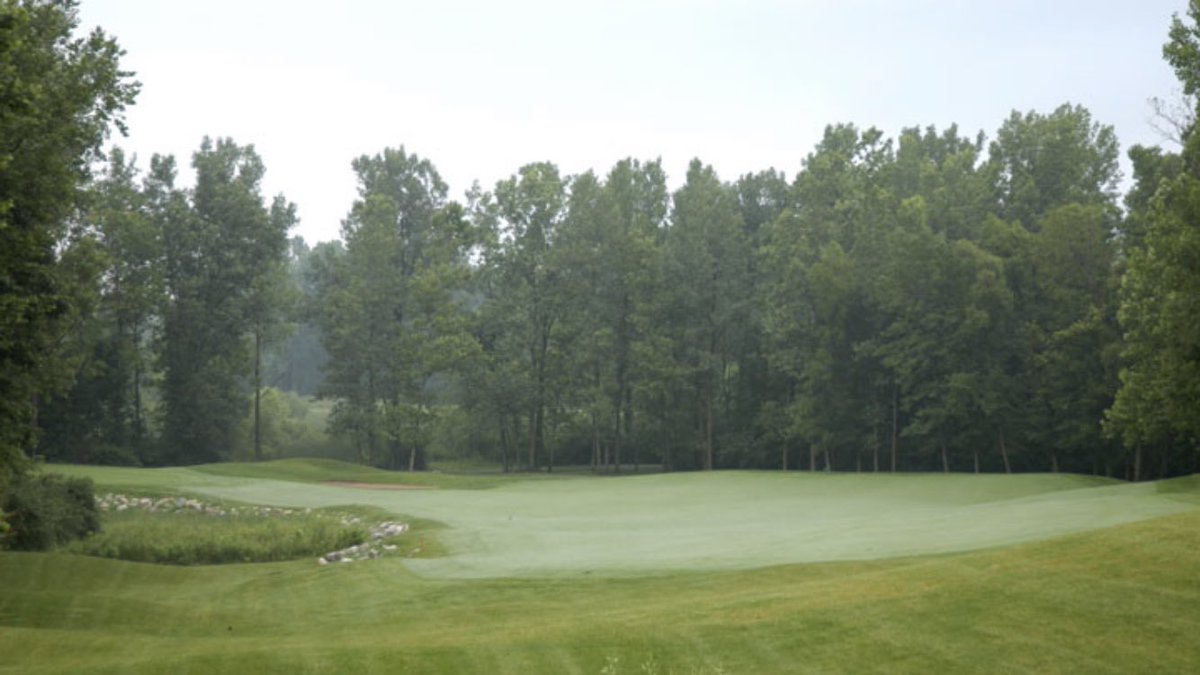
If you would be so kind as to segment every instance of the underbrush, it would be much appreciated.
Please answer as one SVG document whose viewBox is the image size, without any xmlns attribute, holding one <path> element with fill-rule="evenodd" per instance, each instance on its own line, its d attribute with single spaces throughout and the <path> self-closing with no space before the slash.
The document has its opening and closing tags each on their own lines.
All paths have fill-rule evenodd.
<svg viewBox="0 0 1200 675">
<path fill-rule="evenodd" d="M 0 547 L 21 550 L 46 550 L 94 532 L 99 528 L 98 514 L 93 494 L 93 482 L 89 479 L 42 473 L 18 475 L 0 494 Z"/>
<path fill-rule="evenodd" d="M 337 517 L 320 513 L 300 513 L 284 516 L 249 514 L 233 514 L 217 517 L 201 512 L 173 512 L 169 513 L 129 510 L 104 514 L 101 532 L 67 546 L 68 551 L 89 555 L 133 561 L 185 565 L 278 561 L 317 556 L 361 543 L 367 539 L 367 528 L 361 524 L 347 523 Z"/>
</svg>

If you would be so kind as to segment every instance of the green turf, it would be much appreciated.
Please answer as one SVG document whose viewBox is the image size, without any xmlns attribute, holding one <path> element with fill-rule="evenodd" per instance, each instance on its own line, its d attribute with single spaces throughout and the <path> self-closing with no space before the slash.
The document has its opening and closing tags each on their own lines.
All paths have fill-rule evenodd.
<svg viewBox="0 0 1200 675">
<path fill-rule="evenodd" d="M 86 470 L 102 485 L 139 483 L 148 491 L 179 490 L 270 504 L 321 505 L 350 501 L 442 521 L 447 558 L 421 561 L 394 559 L 323 567 L 307 562 L 175 568 L 56 554 L 0 554 L 0 672 L 41 673 L 98 672 L 561 672 L 574 673 L 913 672 L 1194 672 L 1200 669 L 1200 481 L 1194 479 L 1135 485 L 1069 476 L 880 476 L 738 473 L 671 475 L 619 479 L 497 480 L 493 489 L 390 492 L 334 488 L 312 483 L 231 476 L 196 470 Z"/>
<path fill-rule="evenodd" d="M 173 474 L 174 487 L 213 497 L 281 506 L 320 507 L 359 502 L 395 513 L 435 520 L 448 525 L 441 539 L 452 555 L 445 558 L 414 560 L 411 568 L 426 576 L 459 577 L 575 576 L 583 574 L 622 575 L 686 571 L 740 569 L 790 563 L 874 559 L 972 550 L 1039 539 L 1179 512 L 1195 506 L 1187 500 L 1194 491 L 1161 491 L 1153 484 L 1128 484 L 1070 475 L 891 475 L 730 472 L 557 480 L 490 477 L 491 490 L 361 490 L 286 480 L 246 479 L 246 464 L 223 469 L 238 476 L 221 476 L 205 468 L 178 471 L 198 473 L 203 479 L 193 484 Z M 261 475 L 294 476 L 297 464 L 257 466 Z M 114 470 L 113 479 L 125 483 L 124 470 Z M 99 481 L 106 473 L 90 470 Z"/>
</svg>

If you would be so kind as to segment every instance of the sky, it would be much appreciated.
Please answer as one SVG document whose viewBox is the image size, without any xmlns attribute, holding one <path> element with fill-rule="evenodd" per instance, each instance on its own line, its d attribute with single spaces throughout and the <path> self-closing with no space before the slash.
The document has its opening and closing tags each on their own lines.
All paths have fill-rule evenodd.
<svg viewBox="0 0 1200 675">
<path fill-rule="evenodd" d="M 591 169 L 602 175 L 622 158 L 662 159 L 672 186 L 678 186 L 692 157 L 711 163 L 724 180 L 773 167 L 793 178 L 829 123 L 849 122 L 894 136 L 905 127 L 958 124 L 960 132 L 992 135 L 1013 110 L 1049 113 L 1064 102 L 1086 106 L 1098 122 L 1113 126 L 1124 150 L 1134 144 L 1166 144 L 1153 125 L 1149 98 L 1176 99 L 1180 88 L 1161 54 L 1171 16 L 1186 11 L 1186 0 L 878 0 L 538 2 L 230 0 L 81 0 L 81 28 L 103 27 L 127 51 L 121 63 L 143 84 L 138 102 L 127 114 L 129 137 L 114 139 L 146 168 L 153 153 L 174 154 L 184 168 L 205 135 L 254 145 L 268 170 L 262 187 L 268 197 L 281 193 L 298 205 L 300 223 L 295 231 L 310 243 L 338 238 L 341 223 L 357 194 L 351 160 L 399 145 L 434 163 L 456 200 L 477 180 L 485 190 L 529 162 L 552 161 L 567 175 Z M 190 186 L 191 174 L 181 171 L 180 183 Z"/>
</svg>

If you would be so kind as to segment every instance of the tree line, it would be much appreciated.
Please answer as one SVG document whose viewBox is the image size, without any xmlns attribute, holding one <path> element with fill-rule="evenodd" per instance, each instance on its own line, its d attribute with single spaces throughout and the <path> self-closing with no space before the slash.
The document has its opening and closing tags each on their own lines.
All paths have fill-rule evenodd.
<svg viewBox="0 0 1200 675">
<path fill-rule="evenodd" d="M 45 279 L 5 293 L 3 301 L 53 305 L 40 329 L 5 318 L 4 339 L 60 373 L 51 383 L 35 368 L 21 388 L 5 368 L 6 456 L 32 449 L 55 459 L 189 464 L 227 458 L 250 419 L 254 457 L 263 457 L 261 402 L 271 382 L 331 400 L 329 427 L 363 463 L 415 470 L 437 457 L 475 458 L 516 470 L 587 464 L 596 470 L 760 468 L 823 470 L 1076 471 L 1139 479 L 1195 472 L 1200 431 L 1200 187 L 1200 142 L 1191 119 L 1180 120 L 1182 150 L 1133 147 L 1133 188 L 1120 195 L 1117 136 L 1082 106 L 1066 104 L 1050 112 L 1013 112 L 990 138 L 932 127 L 903 129 L 896 137 L 850 124 L 830 125 L 793 176 L 771 169 L 728 180 L 697 159 L 674 190 L 659 160 L 622 159 L 606 172 L 564 175 L 553 162 L 530 163 L 487 189 L 478 185 L 454 201 L 432 162 L 398 146 L 352 161 L 358 188 L 337 240 L 310 247 L 288 234 L 297 212 L 285 198 L 262 196 L 263 163 L 251 147 L 207 138 L 192 157 L 195 186 L 177 187 L 175 158 L 155 156 L 144 174 L 117 149 L 91 171 L 80 161 L 71 192 L 46 197 L 54 207 L 30 225 L 29 266 Z M 1175 17 L 1164 53 L 1191 97 L 1200 85 L 1200 5 L 1192 2 L 1187 21 Z M 2 236 L 24 232 L 8 208 Z"/>
</svg>

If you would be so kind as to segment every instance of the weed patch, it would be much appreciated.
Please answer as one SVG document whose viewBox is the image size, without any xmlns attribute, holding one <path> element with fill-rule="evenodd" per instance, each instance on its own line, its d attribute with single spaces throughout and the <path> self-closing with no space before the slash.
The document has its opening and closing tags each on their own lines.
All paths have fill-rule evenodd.
<svg viewBox="0 0 1200 675">
<path fill-rule="evenodd" d="M 140 562 L 187 565 L 280 561 L 317 556 L 321 562 L 364 560 L 391 554 L 411 553 L 411 547 L 402 547 L 397 540 L 408 530 L 407 525 L 388 521 L 371 524 L 363 516 L 327 510 L 293 509 L 258 506 L 230 506 L 181 497 L 132 497 L 125 495 L 106 494 L 97 499 L 102 514 L 102 531 L 67 547 L 68 552 Z"/>
</svg>

